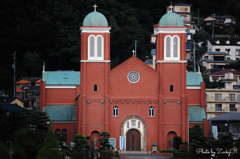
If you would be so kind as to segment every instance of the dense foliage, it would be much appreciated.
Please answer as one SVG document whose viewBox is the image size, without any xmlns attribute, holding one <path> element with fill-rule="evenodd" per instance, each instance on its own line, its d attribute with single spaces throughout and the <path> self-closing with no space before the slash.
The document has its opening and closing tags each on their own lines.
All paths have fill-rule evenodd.
<svg viewBox="0 0 240 159">
<path fill-rule="evenodd" d="M 98 7 L 97 10 L 105 15 L 111 27 L 111 53 L 112 67 L 114 67 L 131 56 L 131 52 L 134 48 L 133 40 L 138 40 L 137 54 L 140 59 L 145 60 L 147 55 L 151 58 L 150 51 L 154 46 L 150 46 L 150 37 L 153 32 L 153 25 L 157 24 L 162 15 L 166 14 L 166 7 L 171 4 L 169 0 L 140 0 L 136 1 L 122 0 L 30 0 L 19 1 L 7 0 L 0 0 L 0 53 L 0 89 L 5 89 L 8 93 L 12 94 L 13 90 L 13 71 L 12 67 L 13 61 L 13 52 L 16 51 L 16 55 L 17 79 L 23 76 L 41 76 L 43 62 L 46 62 L 46 70 L 72 70 L 79 71 L 80 51 L 80 33 L 79 28 L 82 24 L 84 17 L 93 10 L 92 6 L 96 3 Z M 240 17 L 240 2 L 236 0 L 212 0 L 210 4 L 208 0 L 174 0 L 173 3 L 181 2 L 191 4 L 192 17 L 197 17 L 198 9 L 200 14 L 201 21 L 210 14 L 223 15 L 229 14 L 238 18 L 238 24 Z M 197 35 L 203 39 L 203 35 Z M 121 55 L 121 57 L 115 58 Z"/>
<path fill-rule="evenodd" d="M 4 153 L 6 149 L 11 149 L 11 147 L 14 151 L 13 158 L 37 158 L 37 153 L 44 143 L 44 140 L 46 136 L 48 128 L 48 124 L 49 119 L 46 113 L 34 110 L 30 112 L 11 111 L 10 110 L 9 115 L 4 114 L 2 110 L 2 106 L 0 105 L 0 140 L 0 151 L 1 149 Z"/>
<path fill-rule="evenodd" d="M 58 148 L 59 145 L 57 139 L 55 137 L 53 130 L 52 131 L 53 127 L 52 122 L 51 123 L 49 126 L 49 132 L 48 130 L 47 136 L 44 141 L 44 147 L 40 149 L 40 151 L 38 153 L 37 159 L 58 159 L 62 158 L 60 150 Z"/>
</svg>

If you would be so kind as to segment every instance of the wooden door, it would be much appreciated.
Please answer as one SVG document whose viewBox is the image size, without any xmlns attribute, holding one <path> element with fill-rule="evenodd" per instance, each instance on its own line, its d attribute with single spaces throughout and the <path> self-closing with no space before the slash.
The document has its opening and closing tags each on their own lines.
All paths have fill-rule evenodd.
<svg viewBox="0 0 240 159">
<path fill-rule="evenodd" d="M 141 151 L 141 137 L 139 131 L 135 129 L 130 129 L 132 130 L 129 130 L 127 134 L 126 149 L 128 151 Z"/>
</svg>

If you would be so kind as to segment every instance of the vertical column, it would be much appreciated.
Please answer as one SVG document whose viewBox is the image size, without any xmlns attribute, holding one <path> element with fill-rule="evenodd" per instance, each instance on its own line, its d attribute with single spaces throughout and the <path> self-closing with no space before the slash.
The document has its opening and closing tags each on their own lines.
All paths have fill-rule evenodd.
<svg viewBox="0 0 240 159">
<path fill-rule="evenodd" d="M 108 83 L 109 83 L 108 79 L 108 75 L 109 69 L 108 70 L 109 63 L 105 62 L 104 67 L 105 68 L 104 72 L 104 76 L 105 84 L 104 82 L 105 95 L 104 110 L 104 124 L 105 122 L 104 130 L 109 133 L 110 133 L 109 128 L 109 110 L 108 112 L 109 108 L 109 103 L 108 98 L 109 100 L 108 96 L 109 97 L 108 91 L 109 93 L 108 88 L 109 90 Z"/>
</svg>

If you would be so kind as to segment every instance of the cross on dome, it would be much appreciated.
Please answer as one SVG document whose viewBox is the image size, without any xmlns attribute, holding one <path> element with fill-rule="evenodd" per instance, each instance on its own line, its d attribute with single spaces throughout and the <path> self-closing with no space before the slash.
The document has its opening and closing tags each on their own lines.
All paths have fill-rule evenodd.
<svg viewBox="0 0 240 159">
<path fill-rule="evenodd" d="M 134 56 L 136 51 L 135 50 L 132 51 L 133 53 Z"/>
<path fill-rule="evenodd" d="M 93 7 L 94 7 L 94 12 L 96 12 L 96 9 L 97 7 L 95 3 Z"/>
<path fill-rule="evenodd" d="M 171 11 L 172 13 L 173 9 L 172 2 L 171 0 L 171 6 L 170 4 Z"/>
</svg>

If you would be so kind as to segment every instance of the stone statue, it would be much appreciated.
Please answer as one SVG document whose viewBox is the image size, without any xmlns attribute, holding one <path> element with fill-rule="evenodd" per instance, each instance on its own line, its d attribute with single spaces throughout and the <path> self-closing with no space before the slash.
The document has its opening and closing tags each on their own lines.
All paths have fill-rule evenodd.
<svg viewBox="0 0 240 159">
<path fill-rule="evenodd" d="M 175 149 L 173 147 L 173 143 L 174 141 L 173 136 L 170 140 L 170 150 Z"/>
<path fill-rule="evenodd" d="M 97 140 L 95 136 L 92 142 L 92 146 L 93 150 L 96 150 L 97 148 Z M 93 154 L 93 159 L 97 159 L 97 152 L 94 151 Z"/>
</svg>

